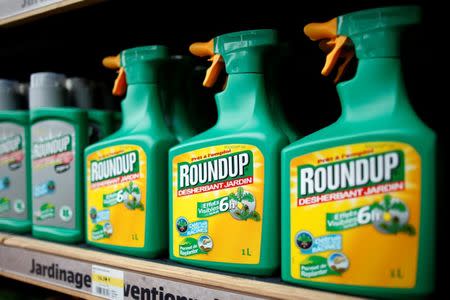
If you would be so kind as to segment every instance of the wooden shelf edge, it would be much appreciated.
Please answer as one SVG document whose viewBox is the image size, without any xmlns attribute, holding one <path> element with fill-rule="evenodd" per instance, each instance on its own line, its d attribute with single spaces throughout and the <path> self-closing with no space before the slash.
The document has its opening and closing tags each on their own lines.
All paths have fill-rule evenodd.
<svg viewBox="0 0 450 300">
<path fill-rule="evenodd" d="M 105 0 L 65 0 L 60 2 L 59 2 L 35 9 L 16 15 L 6 18 L 0 20 L 0 26 L 7 26 L 16 25 L 28 22 L 51 15 L 67 11 L 73 9 L 81 8 L 86 6 L 96 4 Z"/>
<path fill-rule="evenodd" d="M 9 234 L 3 233 L 0 232 L 0 244 L 3 243 L 3 242 L 6 238 L 10 236 Z"/>
<path fill-rule="evenodd" d="M 10 247 L 15 247 L 86 262 L 104 265 L 109 267 L 136 272 L 152 276 L 205 287 L 216 290 L 224 290 L 239 293 L 243 291 L 250 296 L 259 297 L 281 299 L 290 299 L 294 298 L 308 300 L 319 299 L 323 300 L 332 299 L 361 299 L 352 296 L 342 295 L 283 284 L 272 283 L 268 282 L 227 275 L 164 264 L 165 263 L 155 262 L 97 251 L 78 247 L 65 245 L 19 236 L 10 235 L 3 238 L 3 244 Z"/>
</svg>

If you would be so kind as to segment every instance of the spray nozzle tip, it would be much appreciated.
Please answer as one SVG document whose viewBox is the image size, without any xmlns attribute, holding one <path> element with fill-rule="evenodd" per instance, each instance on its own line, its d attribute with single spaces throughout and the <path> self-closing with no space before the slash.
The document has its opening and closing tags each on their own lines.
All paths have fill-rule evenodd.
<svg viewBox="0 0 450 300">
<path fill-rule="evenodd" d="M 189 50 L 193 55 L 201 57 L 209 56 L 213 56 L 214 54 L 214 41 L 212 38 L 210 41 L 206 42 L 197 42 L 190 45 Z"/>
<path fill-rule="evenodd" d="M 113 70 L 120 68 L 120 54 L 118 55 L 105 57 L 102 61 L 103 66 L 110 69 L 115 69 Z"/>
<path fill-rule="evenodd" d="M 307 24 L 304 28 L 304 32 L 311 40 L 315 41 L 328 38 L 332 38 L 336 37 L 337 33 L 337 18 L 334 18 L 326 22 L 320 23 L 311 23 Z"/>
</svg>

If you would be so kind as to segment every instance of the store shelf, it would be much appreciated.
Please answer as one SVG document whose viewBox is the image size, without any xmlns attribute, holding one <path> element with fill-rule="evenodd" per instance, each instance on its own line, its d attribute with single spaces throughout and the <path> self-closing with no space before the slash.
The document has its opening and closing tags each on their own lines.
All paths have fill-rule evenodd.
<svg viewBox="0 0 450 300">
<path fill-rule="evenodd" d="M 7 25 L 17 24 L 30 21 L 48 16 L 49 15 L 58 13 L 73 9 L 79 8 L 97 3 L 104 0 L 5 0 L 0 2 L 0 26 Z M 22 4 L 27 3 L 27 6 Z"/>
<path fill-rule="evenodd" d="M 183 267 L 161 260 L 146 260 L 133 258 L 107 253 L 82 246 L 70 246 L 37 240 L 33 238 L 0 234 L 0 275 L 84 298 L 93 298 L 91 286 L 74 282 L 64 281 L 61 276 L 56 274 L 63 270 L 67 272 L 80 273 L 79 278 L 91 277 L 93 265 L 109 268 L 123 272 L 123 284 L 124 299 L 150 299 L 149 291 L 153 289 L 172 295 L 194 299 L 258 299 L 262 298 L 285 299 L 358 299 L 353 297 L 297 287 L 281 283 L 276 279 L 255 279 Z M 37 271 L 38 263 L 42 270 L 45 265 L 47 270 L 53 265 L 52 277 L 49 270 L 45 275 Z"/>
</svg>

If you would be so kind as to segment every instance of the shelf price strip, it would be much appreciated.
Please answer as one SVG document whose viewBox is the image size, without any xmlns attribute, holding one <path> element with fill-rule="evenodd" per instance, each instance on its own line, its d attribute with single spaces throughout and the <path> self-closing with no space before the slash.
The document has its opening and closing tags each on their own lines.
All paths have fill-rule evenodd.
<svg viewBox="0 0 450 300">
<path fill-rule="evenodd" d="M 182 282 L 126 270 L 120 270 L 94 264 L 88 262 L 44 253 L 32 250 L 0 245 L 0 275 L 14 274 L 26 279 L 27 278 L 96 296 L 107 299 L 166 300 L 174 300 L 227 299 L 234 300 L 241 299 L 245 300 L 260 299 L 252 296 L 219 289 L 215 289 L 199 285 L 187 283 L 190 277 L 186 276 L 186 282 Z"/>
</svg>

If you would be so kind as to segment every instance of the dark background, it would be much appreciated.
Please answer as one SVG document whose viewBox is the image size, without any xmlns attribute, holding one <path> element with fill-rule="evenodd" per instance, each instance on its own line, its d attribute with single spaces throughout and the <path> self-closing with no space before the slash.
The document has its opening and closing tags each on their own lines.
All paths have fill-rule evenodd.
<svg viewBox="0 0 450 300">
<path fill-rule="evenodd" d="M 445 184 L 444 173 L 445 149 L 449 135 L 445 107 L 448 100 L 448 54 L 450 50 L 446 46 L 450 29 L 443 25 L 448 18 L 446 10 L 436 3 L 416 1 L 272 1 L 268 5 L 260 2 L 230 1 L 208 2 L 190 1 L 180 4 L 175 1 L 159 1 L 155 3 L 144 1 L 110 0 L 91 6 L 67 12 L 24 24 L 0 28 L 0 77 L 28 82 L 30 73 L 42 71 L 62 72 L 69 76 L 80 76 L 104 82 L 111 88 L 116 74 L 101 66 L 102 57 L 118 54 L 123 49 L 142 45 L 161 44 L 167 45 L 173 54 L 189 55 L 188 47 L 192 42 L 207 41 L 217 35 L 234 31 L 261 28 L 277 28 L 285 50 L 274 84 L 280 89 L 280 102 L 288 120 L 302 134 L 311 133 L 335 121 L 340 113 L 340 105 L 332 78 L 323 78 L 320 73 L 325 57 L 315 42 L 311 42 L 303 33 L 303 26 L 312 21 L 325 21 L 341 14 L 357 10 L 389 5 L 406 4 L 417 4 L 422 6 L 424 14 L 423 24 L 412 30 L 405 39 L 403 47 L 403 65 L 406 83 L 411 103 L 421 119 L 438 133 L 442 154 L 437 161 L 443 173 L 439 176 L 441 191 Z M 216 120 L 213 91 L 207 91 L 201 87 L 202 76 L 198 76 L 196 86 L 202 90 L 204 119 L 211 124 Z M 448 205 L 440 196 L 439 208 L 438 241 L 448 234 L 444 220 Z M 440 274 L 448 267 L 448 259 L 444 259 L 444 246 L 438 246 L 438 265 Z M 111 106 L 119 107 L 120 99 L 111 98 Z M 438 275 L 438 284 L 442 287 L 443 275 Z M 196 63 L 208 66 L 204 60 L 198 59 Z"/>
<path fill-rule="evenodd" d="M 312 21 L 325 21 L 344 13 L 379 6 L 403 4 L 417 4 L 422 6 L 424 11 L 424 23 L 414 30 L 405 44 L 404 67 L 409 94 L 415 110 L 424 121 L 435 130 L 441 130 L 438 105 L 442 86 L 438 85 L 440 66 L 446 63 L 447 51 L 441 42 L 447 39 L 446 28 L 439 26 L 438 6 L 423 4 L 419 1 L 313 1 L 299 1 L 293 8 L 292 1 L 275 1 L 269 5 L 258 2 L 232 1 L 179 4 L 171 1 L 161 1 L 153 5 L 144 5 L 148 1 L 110 0 L 99 4 L 52 16 L 22 25 L 0 28 L 0 77 L 28 81 L 30 73 L 42 71 L 62 72 L 69 76 L 80 76 L 103 81 L 111 87 L 116 73 L 101 66 L 102 57 L 114 55 L 127 48 L 143 45 L 158 44 L 168 45 L 172 54 L 189 54 L 188 47 L 192 42 L 208 40 L 217 35 L 234 31 L 259 28 L 278 28 L 280 38 L 286 49 L 279 73 L 279 89 L 281 93 L 281 102 L 289 120 L 302 134 L 308 134 L 335 121 L 341 112 L 333 79 L 321 77 L 320 71 L 324 63 L 325 56 L 318 48 L 318 44 L 309 40 L 303 33 L 303 26 Z M 209 109 L 214 110 L 213 92 L 209 94 L 211 100 L 205 102 Z M 197 63 L 207 65 L 204 59 L 198 59 Z M 121 99 L 116 99 L 114 104 L 117 108 Z M 201 88 L 201 80 L 199 76 L 197 86 Z"/>
</svg>

